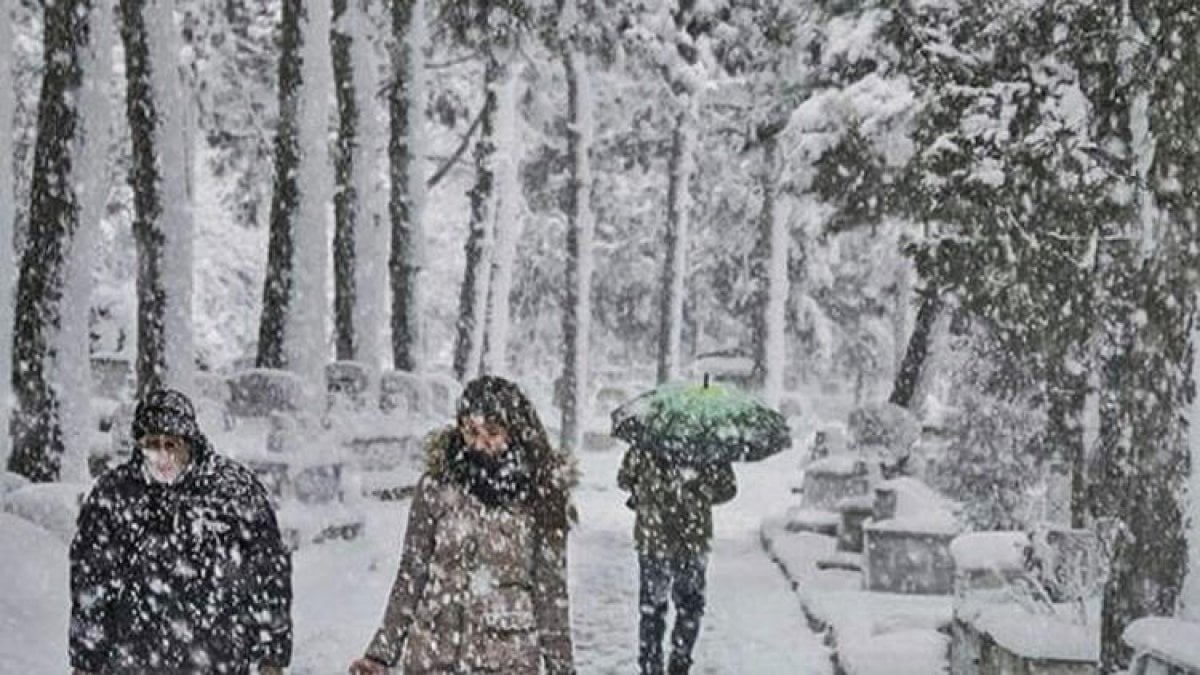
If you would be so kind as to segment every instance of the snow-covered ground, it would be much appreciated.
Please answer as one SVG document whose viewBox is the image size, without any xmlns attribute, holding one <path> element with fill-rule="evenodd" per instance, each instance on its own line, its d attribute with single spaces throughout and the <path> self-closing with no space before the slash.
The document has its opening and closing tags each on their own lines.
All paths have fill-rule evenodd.
<svg viewBox="0 0 1200 675">
<path fill-rule="evenodd" d="M 738 466 L 740 493 L 734 503 L 716 509 L 714 550 L 709 567 L 709 603 L 697 649 L 695 674 L 829 675 L 832 671 L 828 650 L 808 628 L 798 597 L 760 545 L 759 532 L 763 515 L 779 511 L 797 474 L 794 450 L 758 464 Z M 366 515 L 365 535 L 355 540 L 304 547 L 294 556 L 294 592 L 295 650 L 291 672 L 295 675 L 328 675 L 344 672 L 350 661 L 361 653 L 379 621 L 400 553 L 408 502 L 362 501 L 356 504 Z M 581 482 L 576 494 L 581 519 L 570 540 L 570 584 L 577 663 L 581 673 L 628 673 L 636 671 L 637 632 L 637 569 L 632 540 L 632 517 L 614 483 L 620 452 L 585 452 L 580 455 Z M 66 548 L 60 538 L 13 515 L 0 514 L 0 566 L 7 571 L 0 581 L 0 673 L 65 673 L 66 623 L 69 601 L 66 571 Z"/>
</svg>

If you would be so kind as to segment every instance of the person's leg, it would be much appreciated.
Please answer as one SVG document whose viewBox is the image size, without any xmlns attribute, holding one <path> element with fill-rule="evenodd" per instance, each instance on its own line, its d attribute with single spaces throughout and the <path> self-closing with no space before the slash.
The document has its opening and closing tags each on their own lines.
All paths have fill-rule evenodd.
<svg viewBox="0 0 1200 675">
<path fill-rule="evenodd" d="M 674 561 L 674 580 L 672 592 L 676 615 L 671 641 L 672 647 L 668 671 L 669 675 L 684 675 L 689 672 L 692 662 L 692 652 L 699 632 L 701 620 L 705 607 L 705 596 L 707 555 L 703 553 L 678 555 Z"/>
<path fill-rule="evenodd" d="M 639 596 L 639 667 L 642 675 L 661 675 L 663 671 L 663 653 L 662 644 L 665 628 L 670 586 L 670 573 L 668 563 L 663 557 L 639 552 L 640 583 Z"/>
</svg>

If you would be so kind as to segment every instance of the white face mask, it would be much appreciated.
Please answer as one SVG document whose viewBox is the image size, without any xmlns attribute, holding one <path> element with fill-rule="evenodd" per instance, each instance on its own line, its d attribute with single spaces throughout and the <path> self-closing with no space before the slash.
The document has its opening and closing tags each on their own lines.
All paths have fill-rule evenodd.
<svg viewBox="0 0 1200 675">
<path fill-rule="evenodd" d="M 143 472 L 147 479 L 157 483 L 169 485 L 175 483 L 186 467 L 186 463 L 180 461 L 177 456 L 164 450 L 150 449 L 143 449 Z"/>
</svg>

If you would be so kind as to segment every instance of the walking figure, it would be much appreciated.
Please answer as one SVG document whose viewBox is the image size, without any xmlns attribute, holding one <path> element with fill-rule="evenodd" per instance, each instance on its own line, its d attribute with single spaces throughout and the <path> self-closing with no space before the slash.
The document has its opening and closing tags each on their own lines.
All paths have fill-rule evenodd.
<svg viewBox="0 0 1200 675">
<path fill-rule="evenodd" d="M 290 557 L 282 543 L 275 516 L 264 488 L 248 469 L 216 453 L 198 427 L 191 401 L 177 390 L 153 390 L 138 403 L 132 425 L 135 447 L 129 460 L 102 474 L 80 509 L 77 532 L 70 547 L 71 617 L 69 632 L 70 661 L 76 675 L 130 673 L 211 673 L 249 675 L 254 667 L 262 675 L 282 673 L 290 660 L 292 646 Z"/>
<path fill-rule="evenodd" d="M 688 674 L 692 663 L 692 654 L 705 606 L 706 571 L 712 533 L 712 506 L 733 500 L 737 492 L 736 478 L 730 462 L 715 462 L 694 466 L 682 465 L 635 444 L 625 454 L 618 475 L 618 487 L 632 494 L 626 504 L 635 511 L 635 537 L 639 566 L 639 667 L 642 675 L 661 675 L 664 671 L 663 641 L 669 600 L 673 602 L 676 614 L 670 642 L 671 649 L 666 671 L 670 675 Z"/>
<path fill-rule="evenodd" d="M 518 675 L 566 675 L 574 673 L 566 573 L 567 537 L 570 523 L 569 492 L 575 476 L 566 456 L 552 448 L 532 404 L 514 383 L 489 375 L 469 382 L 459 400 L 456 424 L 431 436 L 427 444 L 427 469 L 420 480 L 410 508 L 400 564 L 381 625 L 362 657 L 349 666 L 353 675 L 382 675 L 400 662 L 406 675 L 490 672 Z"/>
</svg>

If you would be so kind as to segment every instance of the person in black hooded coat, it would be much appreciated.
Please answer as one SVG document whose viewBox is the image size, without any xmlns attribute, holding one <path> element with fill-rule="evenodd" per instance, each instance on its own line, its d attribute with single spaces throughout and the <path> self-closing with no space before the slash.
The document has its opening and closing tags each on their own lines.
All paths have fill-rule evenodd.
<svg viewBox="0 0 1200 675">
<path fill-rule="evenodd" d="M 245 467 L 215 453 L 197 425 L 190 401 L 176 390 L 157 390 L 145 396 L 136 409 L 133 425 L 136 446 L 130 460 L 102 474 L 81 507 L 76 534 L 69 550 L 72 604 L 68 650 L 75 673 L 253 673 L 282 673 L 291 657 L 291 563 L 264 487 Z"/>
</svg>

